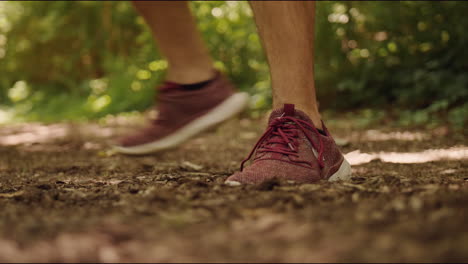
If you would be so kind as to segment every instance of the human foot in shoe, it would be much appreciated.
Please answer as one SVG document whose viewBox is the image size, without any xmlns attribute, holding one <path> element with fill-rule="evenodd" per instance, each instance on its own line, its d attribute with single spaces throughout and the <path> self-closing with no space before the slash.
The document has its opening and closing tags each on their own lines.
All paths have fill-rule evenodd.
<svg viewBox="0 0 468 264">
<path fill-rule="evenodd" d="M 215 78 L 205 84 L 201 87 L 183 86 L 173 83 L 167 82 L 160 88 L 158 96 L 159 101 L 158 108 L 159 113 L 156 119 L 150 121 L 148 126 L 132 134 L 119 139 L 114 148 L 117 152 L 128 154 L 145 154 L 159 151 L 174 147 L 184 142 L 193 136 L 226 120 L 242 111 L 246 107 L 248 100 L 248 95 L 245 93 L 235 93 L 233 86 L 230 82 L 219 73 L 217 73 Z"/>
<path fill-rule="evenodd" d="M 331 181 L 349 179 L 351 175 L 351 168 L 348 162 L 344 158 L 324 124 L 322 132 L 316 129 L 309 117 L 304 112 L 295 109 L 294 104 L 285 104 L 283 108 L 273 111 L 270 116 L 269 123 L 267 130 L 259 140 L 249 155 L 247 159 L 242 162 L 241 167 L 241 171 L 234 174 L 227 179 L 226 184 L 230 185 L 251 184 L 258 184 L 274 178 L 294 181 L 301 183 L 312 183 L 323 179 Z M 253 157 L 253 162 L 249 167 L 243 168 L 244 163 Z"/>
</svg>

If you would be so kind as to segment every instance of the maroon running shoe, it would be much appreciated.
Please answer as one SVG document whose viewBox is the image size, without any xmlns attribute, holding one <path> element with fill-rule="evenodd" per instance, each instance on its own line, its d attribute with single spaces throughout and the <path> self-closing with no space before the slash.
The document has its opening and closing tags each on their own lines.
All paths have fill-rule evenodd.
<svg viewBox="0 0 468 264">
<path fill-rule="evenodd" d="M 155 120 L 151 120 L 148 126 L 130 135 L 121 138 L 114 147 L 116 151 L 126 154 L 145 154 L 159 151 L 174 147 L 182 143 L 193 136 L 228 119 L 242 111 L 246 106 L 249 98 L 247 93 L 235 93 L 233 85 L 221 74 L 217 73 L 216 77 L 202 88 L 194 90 L 188 90 L 174 83 L 166 82 L 159 90 L 158 98 L 159 102 L 158 107 L 159 112 L 158 116 Z"/>
<path fill-rule="evenodd" d="M 301 111 L 295 110 L 293 104 L 285 104 L 283 109 L 278 109 L 272 112 L 269 121 L 268 129 L 259 140 L 247 158 L 241 163 L 241 171 L 234 174 L 227 179 L 226 184 L 230 185 L 251 184 L 258 184 L 273 178 L 283 179 L 301 183 L 312 183 L 323 179 L 331 181 L 349 179 L 351 175 L 351 167 L 342 154 L 335 143 L 332 137 L 323 124 L 323 132 L 316 129 L 309 117 Z M 252 158 L 254 157 L 251 165 L 244 169 L 244 163 Z"/>
</svg>

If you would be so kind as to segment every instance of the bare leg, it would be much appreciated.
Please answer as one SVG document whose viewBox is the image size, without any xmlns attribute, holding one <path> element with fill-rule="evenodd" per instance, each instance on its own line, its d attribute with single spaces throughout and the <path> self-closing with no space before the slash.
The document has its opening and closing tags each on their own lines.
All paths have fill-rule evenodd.
<svg viewBox="0 0 468 264">
<path fill-rule="evenodd" d="M 225 183 L 229 185 L 252 184 L 259 184 L 272 179 L 280 179 L 303 183 L 311 183 L 323 180 L 348 180 L 351 175 L 351 169 L 336 145 L 331 135 L 326 131 L 319 133 L 312 124 L 291 118 L 293 108 L 287 106 L 281 111 L 274 111 L 270 116 L 268 128 L 250 153 L 247 159 L 241 163 L 241 171 L 230 176 Z M 315 2 L 305 1 L 278 2 L 273 1 L 250 1 L 254 12 L 258 28 L 266 53 L 269 62 L 273 88 L 274 108 L 280 108 L 286 103 L 293 104 L 311 118 L 316 128 L 323 129 L 315 95 L 313 54 Z M 248 160 L 253 160 L 249 167 L 243 168 L 244 163 Z M 295 113 L 295 117 L 304 118 L 303 113 Z"/>
<path fill-rule="evenodd" d="M 166 78 L 169 81 L 173 81 L 182 84 L 194 83 L 208 80 L 214 77 L 213 62 L 205 46 L 199 33 L 196 28 L 195 20 L 191 14 L 186 1 L 134 1 L 133 4 L 149 25 L 157 42 L 159 49 L 164 57 L 168 60 L 169 67 Z"/>
<path fill-rule="evenodd" d="M 314 35 L 315 2 L 311 1 L 251 1 L 250 3 L 254 13 L 257 26 L 269 63 L 273 89 L 273 104 L 274 108 L 280 108 L 285 103 L 295 104 L 297 108 L 305 112 L 310 117 L 317 128 L 321 129 L 321 120 L 316 99 L 314 80 L 314 53 L 313 49 Z"/>
</svg>

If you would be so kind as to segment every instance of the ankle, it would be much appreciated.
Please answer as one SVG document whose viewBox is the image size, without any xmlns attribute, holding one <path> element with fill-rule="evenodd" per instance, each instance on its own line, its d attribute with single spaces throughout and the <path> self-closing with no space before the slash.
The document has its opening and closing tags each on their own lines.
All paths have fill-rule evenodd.
<svg viewBox="0 0 468 264">
<path fill-rule="evenodd" d="M 322 121 L 320 113 L 317 111 L 304 111 L 311 120 L 316 128 L 322 130 L 323 130 Z"/>
<path fill-rule="evenodd" d="M 297 109 L 303 111 L 311 120 L 314 126 L 318 129 L 323 130 L 322 121 L 321 115 L 320 114 L 317 108 L 313 107 L 305 108 L 301 109 L 299 106 Z"/>
<path fill-rule="evenodd" d="M 305 105 L 301 106 L 300 104 L 295 104 L 295 109 L 304 112 L 311 120 L 314 126 L 318 129 L 323 130 L 322 121 L 321 116 L 317 108 L 318 107 L 308 105 L 304 106 Z M 275 104 L 274 107 L 275 109 L 283 107 L 283 103 L 281 106 Z"/>
<path fill-rule="evenodd" d="M 172 82 L 184 85 L 185 84 L 191 84 L 203 82 L 208 80 L 212 80 L 216 74 L 215 70 L 212 68 L 205 68 L 207 69 L 197 68 L 169 68 L 166 74 L 166 81 Z"/>
</svg>

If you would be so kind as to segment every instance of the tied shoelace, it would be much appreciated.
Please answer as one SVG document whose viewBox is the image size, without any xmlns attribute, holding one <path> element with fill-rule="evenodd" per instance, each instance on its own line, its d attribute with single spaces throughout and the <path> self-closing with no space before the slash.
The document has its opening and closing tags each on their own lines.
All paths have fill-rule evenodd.
<svg viewBox="0 0 468 264">
<path fill-rule="evenodd" d="M 296 148 L 297 137 L 299 136 L 298 129 L 302 131 L 312 145 L 314 149 L 318 150 L 318 156 L 317 158 L 320 168 L 324 168 L 323 157 L 324 145 L 321 139 L 319 131 L 312 125 L 305 121 L 289 116 L 281 116 L 276 118 L 269 126 L 266 132 L 262 135 L 246 159 L 242 161 L 240 170 L 242 171 L 245 163 L 250 160 L 258 148 L 258 153 L 266 153 L 264 152 L 279 153 L 285 155 L 290 155 L 295 157 L 299 156 L 297 146 Z M 306 133 L 306 128 L 310 128 L 317 136 L 319 142 L 318 147 L 314 140 Z"/>
</svg>

